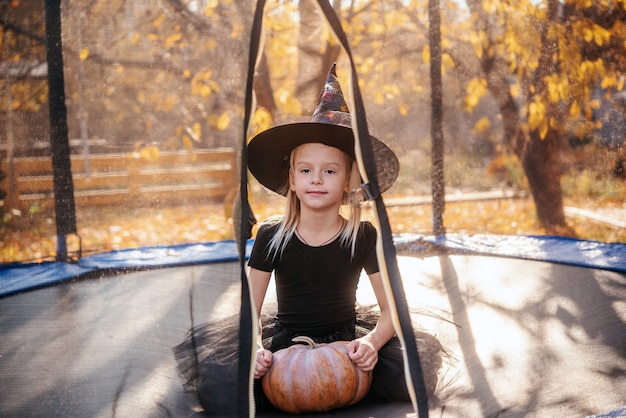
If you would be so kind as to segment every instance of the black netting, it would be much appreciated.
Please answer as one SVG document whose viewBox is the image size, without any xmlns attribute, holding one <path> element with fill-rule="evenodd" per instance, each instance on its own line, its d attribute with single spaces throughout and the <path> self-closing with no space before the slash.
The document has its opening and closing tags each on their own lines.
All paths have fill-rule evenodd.
<svg viewBox="0 0 626 418">
<path fill-rule="evenodd" d="M 624 241 L 624 169 L 623 10 L 598 4 L 588 11 L 573 2 L 552 18 L 529 11 L 545 9 L 541 3 L 519 8 L 537 23 L 521 28 L 504 18 L 513 14 L 513 8 L 441 7 L 442 127 L 430 130 L 431 89 L 428 57 L 437 55 L 437 44 L 428 39 L 426 5 L 376 3 L 352 10 L 346 5 L 337 5 L 353 49 L 372 132 L 390 144 L 401 158 L 400 179 L 385 196 L 394 232 L 430 233 L 443 225 L 448 232 L 564 235 L 609 242 Z M 96 2 L 62 1 L 63 75 L 69 144 L 76 204 L 77 230 L 84 254 L 147 245 L 210 241 L 231 238 L 231 211 L 238 175 L 236 157 L 242 125 L 245 75 L 254 2 L 161 1 L 157 6 L 143 2 Z M 2 176 L 2 262 L 55 259 L 57 244 L 56 216 L 53 203 L 52 134 L 48 93 L 44 1 L 3 3 L 2 98 L 0 151 Z M 310 113 L 330 62 L 337 60 L 340 80 L 345 84 L 350 70 L 344 54 L 331 39 L 312 4 L 269 3 L 265 15 L 265 48 L 256 72 L 255 90 L 258 107 L 253 118 L 254 130 Z M 251 191 L 261 218 L 280 210 L 281 203 L 253 184 Z M 431 168 L 431 131 L 443 139 L 444 171 Z M 447 204 L 434 214 L 429 204 L 432 189 L 447 193 Z M 576 33 L 576 44 L 558 45 L 559 32 Z M 79 240 L 69 236 L 69 251 L 76 254 Z M 552 45 L 559 46 L 557 54 L 546 64 Z M 528 48 L 537 50 L 537 58 L 526 54 Z"/>
<path fill-rule="evenodd" d="M 170 348 L 181 342 L 192 326 L 238 313 L 240 268 L 234 265 L 236 230 L 282 212 L 284 201 L 250 178 L 249 197 L 254 215 L 241 222 L 240 161 L 251 32 L 256 0 L 7 0 L 0 3 L 0 331 L 0 416 L 194 415 L 200 408 L 194 395 L 183 393 Z M 624 285 L 626 229 L 626 77 L 626 8 L 622 1 L 333 1 L 350 44 L 370 133 L 388 143 L 400 160 L 399 180 L 383 195 L 395 247 L 400 249 L 399 265 L 406 286 L 409 311 L 429 312 L 416 320 L 443 342 L 450 360 L 439 391 L 441 412 L 455 416 L 590 415 L 624 406 Z M 350 60 L 330 33 L 315 2 L 273 0 L 265 6 L 263 48 L 255 69 L 250 135 L 282 123 L 309 118 L 330 65 L 336 61 L 339 80 L 349 96 Z M 349 413 L 404 417 L 412 407 L 371 405 Z M 213 261 L 217 266 L 168 267 Z M 60 21 L 51 19 L 50 9 L 60 5 Z M 364 204 L 366 218 L 375 218 L 371 203 Z M 447 255 L 454 252 L 480 253 L 482 257 Z M 123 270 L 149 269 L 126 276 Z M 51 288 L 48 284 L 78 278 Z"/>
</svg>

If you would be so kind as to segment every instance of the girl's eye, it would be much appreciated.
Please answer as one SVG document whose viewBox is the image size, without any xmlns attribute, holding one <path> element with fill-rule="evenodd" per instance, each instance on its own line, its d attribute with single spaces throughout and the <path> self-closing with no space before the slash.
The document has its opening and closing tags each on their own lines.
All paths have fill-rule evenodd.
<svg viewBox="0 0 626 418">
<path fill-rule="evenodd" d="M 327 169 L 326 172 L 328 174 L 334 174 L 335 172 L 335 170 L 329 169 Z"/>
<path fill-rule="evenodd" d="M 306 174 L 310 172 L 310 169 L 304 168 L 305 169 L 301 169 L 300 172 Z"/>
</svg>

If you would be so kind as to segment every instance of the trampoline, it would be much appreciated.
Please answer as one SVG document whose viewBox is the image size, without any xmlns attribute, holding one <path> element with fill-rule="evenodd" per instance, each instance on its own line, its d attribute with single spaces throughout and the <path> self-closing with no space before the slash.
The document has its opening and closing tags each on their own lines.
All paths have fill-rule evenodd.
<svg viewBox="0 0 626 418">
<path fill-rule="evenodd" d="M 253 114 L 253 88 L 259 101 L 272 105 L 262 88 L 281 85 L 273 94 L 285 102 L 280 106 L 299 109 L 302 103 L 287 100 L 285 68 L 275 69 L 271 81 L 265 55 L 260 54 L 264 1 L 162 1 L 153 9 L 141 1 L 4 2 L 3 29 L 36 44 L 32 53 L 46 56 L 23 71 L 2 61 L 0 71 L 11 87 L 27 80 L 39 87 L 43 73 L 48 76 L 49 112 L 11 114 L 22 96 L 7 104 L 0 157 L 8 159 L 13 182 L 1 206 L 4 219 L 40 212 L 55 228 L 57 248 L 38 262 L 9 262 L 0 265 L 0 417 L 215 417 L 202 409 L 196 394 L 184 390 L 172 351 L 195 325 L 239 314 L 249 307 L 247 283 L 242 271 L 255 239 L 246 233 L 252 216 L 247 193 L 255 195 L 254 185 L 247 184 L 245 147 L 249 131 L 266 129 L 264 117 L 278 121 L 285 115 Z M 373 207 L 383 242 L 378 261 L 385 264 L 398 315 L 439 339 L 449 355 L 440 373 L 439 387 L 429 409 L 418 395 L 418 403 L 362 403 L 309 417 L 383 418 L 410 417 L 626 417 L 626 244 L 553 236 L 445 232 L 442 215 L 445 202 L 443 171 L 443 130 L 432 106 L 433 142 L 433 184 L 433 233 L 393 233 L 372 169 L 371 151 L 364 140 L 368 128 L 354 61 L 339 19 L 328 1 L 279 3 L 266 16 L 306 16 L 316 4 L 342 49 L 344 64 L 353 71 L 351 108 L 365 183 L 361 192 Z M 80 220 L 85 228 L 100 205 L 127 208 L 175 206 L 197 201 L 228 205 L 234 191 L 239 197 L 229 238 L 204 241 L 191 236 L 184 244 L 131 246 L 103 249 L 94 243 L 84 257 L 76 208 L 96 207 Z M 388 63 L 404 54 L 407 37 L 388 28 L 372 27 L 389 51 Z M 404 145 L 400 164 L 409 162 L 398 187 L 407 187 L 423 150 Z M 389 129 L 391 140 L 413 135 L 424 126 L 403 120 Z M 326 67 L 314 44 L 302 46 L 302 67 Z M 356 302 L 365 305 L 377 302 L 367 280 L 360 280 Z M 92 130 L 117 141 L 114 147 L 86 135 L 87 110 L 91 111 Z M 224 386 L 224 399 L 236 401 L 238 388 Z M 414 375 L 416 353 L 407 353 L 407 370 Z M 279 38 L 286 27 L 280 23 L 266 36 Z M 47 139 L 42 156 L 34 138 L 40 134 Z M 271 307 L 276 300 L 271 284 L 264 307 Z M 256 417 L 283 417 L 283 413 L 259 411 Z M 15 51 L 8 56 L 22 65 L 23 51 Z M 615 140 L 606 127 L 600 144 Z M 23 224 L 15 226 L 18 233 L 31 227 L 25 215 Z M 29 138 L 22 150 L 13 137 Z M 302 37 L 330 37 L 315 30 Z M 14 174 L 26 166 L 35 168 L 27 175 Z M 244 408 L 231 416 L 254 416 Z M 78 251 L 67 243 L 78 238 Z M 385 122 L 390 113 L 380 114 L 379 122 Z M 402 72 L 414 64 L 398 65 Z M 50 126 L 43 134 L 36 126 Z M 336 43 L 327 47 L 339 54 Z"/>
<path fill-rule="evenodd" d="M 409 306 L 430 313 L 415 315 L 415 321 L 439 338 L 455 360 L 441 380 L 452 385 L 441 389 L 441 404 L 431 411 L 432 416 L 452 417 L 583 416 L 623 416 L 626 390 L 626 290 L 625 245 L 609 245 L 597 259 L 606 263 L 601 267 L 579 255 L 579 265 L 566 264 L 558 259 L 533 259 L 529 254 L 537 254 L 542 240 L 537 238 L 533 247 L 525 243 L 527 256 L 516 258 L 486 253 L 476 244 L 464 243 L 465 255 L 459 247 L 436 254 L 423 253 L 424 239 L 397 236 L 398 258 Z M 132 264 L 164 250 L 155 248 L 101 254 L 81 260 L 84 271 L 78 274 L 60 263 L 48 267 L 46 275 L 37 274 L 36 266 L 0 270 L 0 289 L 6 294 L 0 301 L 0 386 L 2 390 L 0 416 L 17 417 L 204 416 L 194 393 L 184 393 L 171 350 L 194 324 L 238 313 L 240 301 L 239 266 L 234 242 L 225 241 L 187 249 L 186 261 L 179 266 L 160 258 L 161 267 L 112 268 Z M 413 417 L 411 404 L 354 405 L 322 416 L 353 417 Z M 367 304 L 375 301 L 366 279 L 359 287 L 359 302 Z M 574 252 L 581 242 L 566 240 L 560 244 L 561 253 Z M 25 290 L 8 284 L 21 277 L 32 284 Z M 270 413 L 257 416 L 280 416 Z"/>
</svg>

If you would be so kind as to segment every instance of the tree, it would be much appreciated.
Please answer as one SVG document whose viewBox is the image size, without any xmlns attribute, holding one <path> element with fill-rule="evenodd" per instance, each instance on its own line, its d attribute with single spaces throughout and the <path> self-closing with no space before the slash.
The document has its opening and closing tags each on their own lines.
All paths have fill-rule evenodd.
<svg viewBox="0 0 626 418">
<path fill-rule="evenodd" d="M 593 109 L 598 106 L 593 96 L 596 87 L 617 87 L 618 92 L 624 88 L 624 80 L 620 75 L 624 68 L 624 18 L 624 3 L 607 0 L 596 2 L 573 0 L 562 2 L 547 0 L 543 2 L 468 0 L 467 4 L 472 14 L 472 30 L 467 39 L 473 46 L 480 63 L 482 74 L 476 83 L 483 84 L 496 100 L 502 117 L 505 142 L 522 163 L 533 196 L 540 225 L 550 233 L 574 233 L 565 220 L 560 180 L 559 151 L 574 119 L 583 119 L 589 125 L 593 125 Z"/>
</svg>

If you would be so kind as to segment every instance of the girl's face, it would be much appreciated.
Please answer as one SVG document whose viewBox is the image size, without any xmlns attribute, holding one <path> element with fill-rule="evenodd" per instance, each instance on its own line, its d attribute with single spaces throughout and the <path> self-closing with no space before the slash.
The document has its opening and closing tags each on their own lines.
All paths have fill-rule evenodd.
<svg viewBox="0 0 626 418">
<path fill-rule="evenodd" d="M 348 190 L 349 169 L 346 154 L 337 148 L 318 143 L 306 143 L 294 149 L 292 156 L 292 164 L 289 174 L 290 190 L 296 194 L 302 205 L 314 209 L 325 209 L 340 206 L 344 195 Z"/>
</svg>

